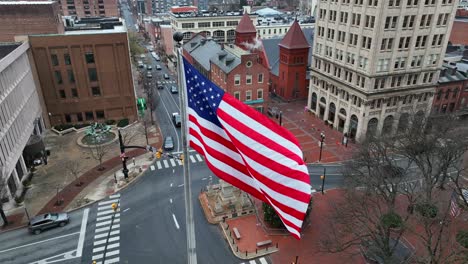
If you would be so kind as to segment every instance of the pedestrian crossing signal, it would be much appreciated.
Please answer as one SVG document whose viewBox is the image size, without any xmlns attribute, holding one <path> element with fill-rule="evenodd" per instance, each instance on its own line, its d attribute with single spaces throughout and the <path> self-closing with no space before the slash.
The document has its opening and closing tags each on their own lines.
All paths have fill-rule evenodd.
<svg viewBox="0 0 468 264">
<path fill-rule="evenodd" d="M 180 161 L 183 162 L 184 160 L 184 156 L 182 153 L 179 157 Z"/>
</svg>

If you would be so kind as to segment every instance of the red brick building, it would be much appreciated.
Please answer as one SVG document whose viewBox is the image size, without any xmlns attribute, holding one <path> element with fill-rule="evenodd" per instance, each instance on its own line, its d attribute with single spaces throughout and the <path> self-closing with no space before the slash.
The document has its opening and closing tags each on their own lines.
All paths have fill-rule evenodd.
<svg viewBox="0 0 468 264">
<path fill-rule="evenodd" d="M 468 46 L 468 21 L 456 20 L 455 20 L 453 24 L 453 25 L 450 36 L 449 41 L 452 45 L 463 45 Z"/>
<path fill-rule="evenodd" d="M 267 105 L 269 69 L 262 64 L 261 51 L 245 45 L 245 43 L 254 43 L 256 38 L 256 30 L 247 14 L 241 19 L 236 30 L 236 40 L 235 44 L 223 45 L 217 44 L 213 39 L 205 37 L 201 34 L 196 35 L 184 45 L 184 55 L 190 63 L 214 83 L 236 98 L 263 113 Z M 249 23 L 249 25 L 244 24 Z M 248 48 L 254 49 L 250 50 Z"/>
<path fill-rule="evenodd" d="M 32 1 L 28 2 L 8 1 L 0 1 L 0 42 L 15 42 L 15 36 L 33 34 L 60 34 L 64 32 L 64 28 L 60 13 L 60 8 L 58 2 L 46 1 Z"/>
<path fill-rule="evenodd" d="M 60 6 L 63 16 L 75 16 L 79 18 L 90 17 L 119 17 L 120 15 L 118 7 L 118 0 L 60 0 Z"/>
<path fill-rule="evenodd" d="M 468 79 L 465 75 L 458 71 L 455 65 L 446 64 L 441 72 L 433 101 L 433 105 L 432 110 L 433 115 L 441 115 L 454 113 L 459 111 L 467 106 L 468 100 Z"/>
</svg>

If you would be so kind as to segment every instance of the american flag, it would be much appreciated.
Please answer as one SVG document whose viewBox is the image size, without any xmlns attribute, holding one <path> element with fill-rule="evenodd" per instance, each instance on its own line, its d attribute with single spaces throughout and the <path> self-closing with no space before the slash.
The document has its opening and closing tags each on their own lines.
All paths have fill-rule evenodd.
<svg viewBox="0 0 468 264">
<path fill-rule="evenodd" d="M 458 196 L 456 192 L 457 191 L 453 191 L 451 196 L 450 207 L 450 213 L 452 217 L 457 217 L 460 213 L 461 210 L 458 204 Z"/>
<path fill-rule="evenodd" d="M 274 208 L 286 227 L 296 238 L 300 239 L 300 231 L 311 196 L 310 180 L 307 168 L 303 161 L 302 152 L 296 139 L 290 132 L 272 121 L 259 112 L 241 102 L 215 85 L 201 74 L 184 59 L 184 69 L 187 92 L 188 131 L 190 146 L 205 157 L 207 165 L 218 177 L 263 201 L 269 204 Z"/>
</svg>

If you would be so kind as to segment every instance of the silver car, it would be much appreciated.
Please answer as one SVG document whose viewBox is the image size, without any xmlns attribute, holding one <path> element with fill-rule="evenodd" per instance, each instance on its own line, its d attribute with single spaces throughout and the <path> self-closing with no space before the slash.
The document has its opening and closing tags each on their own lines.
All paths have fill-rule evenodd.
<svg viewBox="0 0 468 264">
<path fill-rule="evenodd" d="M 29 223 L 29 231 L 34 234 L 39 234 L 43 231 L 51 228 L 58 227 L 58 226 L 62 227 L 69 223 L 70 219 L 69 215 L 66 213 L 48 213 L 40 215 L 39 215 L 31 219 Z"/>
</svg>

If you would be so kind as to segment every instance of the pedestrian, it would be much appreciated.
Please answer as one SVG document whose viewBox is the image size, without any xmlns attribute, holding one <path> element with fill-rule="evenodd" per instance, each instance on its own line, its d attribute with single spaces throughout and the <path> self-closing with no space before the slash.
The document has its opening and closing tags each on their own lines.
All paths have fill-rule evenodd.
<svg viewBox="0 0 468 264">
<path fill-rule="evenodd" d="M 348 137 L 345 135 L 343 139 L 343 143 L 345 146 L 346 147 L 347 147 L 348 141 Z"/>
</svg>

